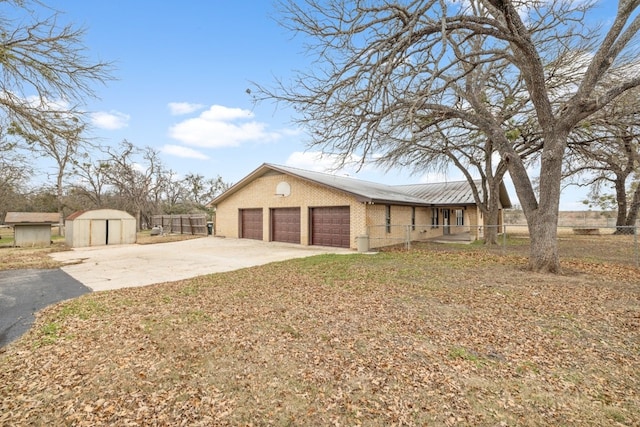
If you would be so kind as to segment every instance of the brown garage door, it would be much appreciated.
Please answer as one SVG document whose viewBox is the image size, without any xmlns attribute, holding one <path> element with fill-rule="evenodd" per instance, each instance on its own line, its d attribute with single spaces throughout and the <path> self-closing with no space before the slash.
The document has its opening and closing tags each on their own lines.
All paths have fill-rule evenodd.
<svg viewBox="0 0 640 427">
<path fill-rule="evenodd" d="M 301 235 L 300 230 L 300 208 L 279 208 L 271 210 L 271 224 L 272 240 L 274 241 L 292 243 L 300 243 L 300 239 Z"/>
<path fill-rule="evenodd" d="M 240 212 L 240 234 L 241 238 L 245 238 L 259 240 L 263 240 L 263 214 L 262 209 L 242 209 Z"/>
<path fill-rule="evenodd" d="M 324 207 L 312 208 L 311 213 L 311 239 L 312 245 L 339 247 L 350 248 L 350 211 L 349 206 L 340 206 L 338 207 Z"/>
</svg>

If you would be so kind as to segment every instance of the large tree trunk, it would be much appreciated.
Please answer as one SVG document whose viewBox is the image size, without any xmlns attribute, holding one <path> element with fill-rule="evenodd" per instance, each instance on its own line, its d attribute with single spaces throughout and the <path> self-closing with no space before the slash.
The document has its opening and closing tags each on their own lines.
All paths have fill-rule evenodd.
<svg viewBox="0 0 640 427">
<path fill-rule="evenodd" d="M 63 176 L 63 172 L 62 167 L 57 176 L 56 191 L 57 203 L 59 218 L 59 223 L 58 232 L 59 236 L 65 236 L 64 210 L 63 205 L 62 199 L 63 195 L 62 184 Z"/>
<path fill-rule="evenodd" d="M 627 216 L 627 198 L 624 178 L 619 178 L 615 180 L 615 189 L 617 206 L 616 230 L 615 234 L 625 234 L 625 228 Z"/>
<path fill-rule="evenodd" d="M 535 214 L 528 221 L 531 244 L 529 266 L 532 271 L 541 272 L 558 273 L 561 271 L 560 267 L 557 240 L 557 227 L 558 217 L 557 212 L 540 212 Z"/>
<path fill-rule="evenodd" d="M 493 183 L 488 186 L 490 195 L 488 201 L 488 209 L 483 218 L 483 224 L 485 232 L 484 236 L 485 240 L 485 245 L 498 245 L 498 228 L 499 210 L 500 206 L 499 201 L 499 185 L 493 185 Z M 498 187 L 498 190 L 497 190 L 493 187 Z"/>
<path fill-rule="evenodd" d="M 483 223 L 485 232 L 484 233 L 485 244 L 490 246 L 498 244 L 498 229 L 497 224 L 498 216 L 498 212 L 490 210 L 484 217 Z"/>
<path fill-rule="evenodd" d="M 566 143 L 566 135 L 562 141 L 562 135 L 552 135 L 545 143 L 545 149 L 541 157 L 539 196 L 538 207 L 528 215 L 531 244 L 530 261 L 530 269 L 537 272 L 561 273 L 557 240 L 557 232 L 561 187 L 563 154 Z"/>
<path fill-rule="evenodd" d="M 557 242 L 557 231 L 562 171 L 562 162 L 564 149 L 566 145 L 566 135 L 561 132 L 548 132 L 545 136 L 544 150 L 541 159 L 539 192 L 537 198 L 525 166 L 520 159 L 514 156 L 509 156 L 508 169 L 526 218 L 529 229 L 531 245 L 530 250 L 529 267 L 532 271 L 548 273 L 557 273 L 561 272 Z"/>
<path fill-rule="evenodd" d="M 638 213 L 640 209 L 640 185 L 634 190 L 633 198 L 629 206 L 628 212 L 624 223 L 625 227 L 622 229 L 624 234 L 634 234 L 636 231 L 635 227 L 638 217 Z M 618 229 L 615 234 L 620 234 Z"/>
<path fill-rule="evenodd" d="M 141 231 L 142 216 L 142 212 L 141 208 L 136 208 L 135 215 L 135 217 L 137 221 L 136 227 L 136 231 L 139 232 Z"/>
<path fill-rule="evenodd" d="M 487 145 L 485 149 L 486 157 L 485 168 L 486 186 L 486 190 L 488 197 L 485 197 L 484 203 L 486 207 L 486 211 L 483 220 L 483 224 L 485 232 L 485 245 L 493 246 L 498 244 L 498 231 L 500 207 L 500 186 L 503 181 L 507 168 L 504 162 L 500 160 L 494 174 L 492 163 L 492 157 L 494 150 L 494 145 L 493 140 L 487 138 Z"/>
</svg>

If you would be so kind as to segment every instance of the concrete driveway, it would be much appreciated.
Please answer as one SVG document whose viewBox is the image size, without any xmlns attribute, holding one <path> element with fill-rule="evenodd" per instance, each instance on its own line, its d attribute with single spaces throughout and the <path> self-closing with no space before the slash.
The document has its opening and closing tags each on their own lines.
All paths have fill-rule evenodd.
<svg viewBox="0 0 640 427">
<path fill-rule="evenodd" d="M 348 249 L 298 245 L 243 239 L 228 239 L 209 236 L 201 238 L 176 242 L 145 245 L 126 245 L 79 248 L 64 252 L 51 253 L 53 258 L 66 264 L 61 269 L 81 283 L 95 291 L 141 286 L 185 279 L 212 273 L 228 271 L 290 259 L 330 253 L 355 253 Z"/>
</svg>

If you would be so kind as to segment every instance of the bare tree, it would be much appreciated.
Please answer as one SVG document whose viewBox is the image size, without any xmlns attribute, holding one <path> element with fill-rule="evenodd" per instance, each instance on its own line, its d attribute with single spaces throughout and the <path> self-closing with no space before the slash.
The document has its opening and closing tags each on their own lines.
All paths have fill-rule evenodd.
<svg viewBox="0 0 640 427">
<path fill-rule="evenodd" d="M 73 166 L 69 184 L 70 192 L 87 201 L 80 204 L 89 208 L 102 208 L 105 206 L 104 199 L 108 188 L 106 172 L 108 164 L 101 162 L 94 162 L 91 158 L 89 153 L 84 152 L 77 155 L 73 160 Z"/>
<path fill-rule="evenodd" d="M 638 183 L 640 179 L 640 102 L 638 98 L 640 90 L 636 89 L 626 93 L 580 124 L 570 136 L 570 153 L 567 158 L 565 174 L 569 176 L 573 184 L 592 187 L 591 198 L 604 200 L 603 187 L 609 185 L 614 189 L 617 212 L 617 234 L 627 234 L 633 232 L 640 209 L 640 187 Z"/>
<path fill-rule="evenodd" d="M 178 214 L 187 213 L 184 202 L 186 196 L 187 190 L 185 186 L 184 180 L 180 179 L 175 171 L 169 170 L 166 174 L 165 184 L 163 188 L 163 206 L 162 213 L 167 214 Z"/>
<path fill-rule="evenodd" d="M 125 140 L 116 148 L 109 147 L 103 148 L 107 157 L 99 162 L 107 183 L 113 188 L 115 193 L 120 196 L 126 210 L 136 217 L 139 230 L 143 223 L 148 224 L 152 216 L 158 208 L 156 202 L 163 187 L 166 176 L 163 166 L 159 158 L 159 153 L 150 147 L 140 148 Z"/>
<path fill-rule="evenodd" d="M 390 150 L 376 161 L 392 167 L 408 167 L 418 172 L 426 170 L 445 172 L 450 164 L 454 164 L 463 175 L 470 186 L 477 205 L 483 214 L 484 238 L 485 244 L 492 245 L 497 244 L 500 204 L 500 185 L 507 170 L 505 162 L 498 158 L 494 159 L 495 149 L 494 144 L 481 133 L 471 129 L 464 131 L 462 127 L 454 126 L 453 128 L 442 127 L 439 135 L 433 133 L 427 142 L 398 143 L 396 148 Z"/>
<path fill-rule="evenodd" d="M 220 176 L 213 178 L 207 178 L 200 174 L 192 173 L 188 173 L 181 179 L 176 179 L 173 173 L 169 172 L 166 186 L 164 192 L 164 201 L 166 205 L 165 213 L 188 213 L 196 211 L 202 211 L 213 214 L 206 205 L 218 195 L 230 187 L 230 184 L 224 182 Z"/>
<path fill-rule="evenodd" d="M 127 210 L 136 216 L 141 224 L 145 222 L 149 224 L 152 215 L 162 213 L 170 214 L 191 213 L 198 211 L 210 212 L 205 205 L 217 195 L 228 188 L 230 184 L 224 182 L 221 177 L 207 178 L 199 174 L 189 173 L 181 179 L 175 171 L 165 169 L 159 159 L 158 153 L 150 147 L 140 148 L 125 140 L 117 147 L 104 147 L 100 149 L 107 156 L 99 160 L 92 160 L 89 153 L 81 153 L 74 162 L 73 180 L 69 185 L 70 191 L 67 199 L 72 198 L 74 204 L 90 208 L 110 206 Z"/>
<path fill-rule="evenodd" d="M 378 160 L 390 167 L 405 166 L 418 171 L 436 168 L 444 171 L 452 164 L 464 175 L 472 190 L 476 202 L 482 213 L 486 244 L 497 244 L 500 206 L 500 186 L 507 171 L 507 164 L 498 154 L 497 145 L 479 128 L 470 122 L 438 113 L 416 111 L 413 125 L 408 136 L 396 140 Z M 467 65 L 458 81 L 450 83 L 456 96 L 455 103 L 458 108 L 476 108 L 492 119 L 502 121 L 506 136 L 514 146 L 516 152 L 523 161 L 531 160 L 540 148 L 538 131 L 531 129 L 529 117 L 533 114 L 522 78 L 509 77 L 509 62 L 496 56 L 494 61 L 483 61 L 484 46 L 488 38 L 484 35 L 465 36 L 466 42 L 452 34 L 457 57 L 475 58 L 472 66 Z"/>
<path fill-rule="evenodd" d="M 20 129 L 13 128 L 12 130 L 15 135 L 20 135 L 28 145 L 29 150 L 33 153 L 38 154 L 54 162 L 55 193 L 56 193 L 58 206 L 57 210 L 60 216 L 59 224 L 64 224 L 64 182 L 79 151 L 87 142 L 82 136 L 85 126 L 77 115 L 66 115 L 62 116 L 56 115 L 52 118 L 57 121 L 57 125 L 58 133 L 53 133 L 46 129 L 40 129 L 38 134 L 27 133 Z M 61 228 L 61 233 L 64 234 L 64 228 Z"/>
<path fill-rule="evenodd" d="M 3 221 L 7 211 L 15 210 L 21 201 L 22 197 L 27 191 L 27 183 L 29 178 L 33 172 L 32 168 L 26 157 L 19 152 L 15 150 L 15 143 L 6 140 L 0 132 L 0 221 Z"/>
<path fill-rule="evenodd" d="M 8 124 L 7 133 L 13 136 L 15 153 L 22 149 L 41 151 L 53 159 L 57 165 L 56 180 L 59 210 L 62 216 L 62 180 L 80 137 L 79 130 L 83 128 L 84 117 L 81 108 L 87 99 L 95 96 L 94 83 L 104 83 L 110 79 L 110 63 L 90 60 L 86 55 L 83 43 L 84 31 L 71 25 L 59 26 L 56 12 L 47 17 L 41 18 L 36 11 L 48 9 L 41 2 L 25 0 L 4 0 L 3 5 L 4 13 L 0 20 L 0 65 L 2 72 L 0 79 L 0 113 Z M 0 151 L 0 163 L 9 164 L 11 160 L 6 151 Z M 27 147 L 15 145 L 23 139 L 28 143 Z M 4 176 L 11 169 L 3 167 Z"/>
<path fill-rule="evenodd" d="M 557 238 L 557 228 L 563 160 L 569 134 L 577 124 L 629 89 L 640 85 L 640 77 L 635 72 L 602 91 L 601 84 L 613 71 L 628 63 L 635 54 L 631 49 L 640 25 L 636 11 L 640 0 L 621 0 L 610 28 L 602 35 L 587 26 L 586 18 L 594 2 L 555 1 L 477 0 L 454 2 L 446 0 L 414 0 L 406 2 L 376 1 L 307 0 L 303 2 L 292 0 L 282 4 L 283 26 L 307 36 L 309 51 L 317 56 L 310 71 L 298 73 L 290 84 L 280 81 L 273 90 L 257 86 L 256 100 L 274 99 L 292 104 L 300 115 L 294 119 L 310 129 L 311 145 L 342 155 L 344 160 L 356 152 L 365 161 L 395 146 L 398 140 L 429 143 L 429 137 L 446 123 L 459 121 L 478 128 L 495 147 L 511 176 L 531 233 L 530 268 L 535 271 L 560 272 Z M 518 110 L 525 104 L 534 113 L 535 127 L 540 130 L 539 188 L 537 192 L 518 147 L 509 136 L 503 112 L 492 105 L 502 96 L 501 105 L 514 105 L 513 116 L 519 122 Z M 522 84 L 521 92 L 493 93 L 491 98 L 482 97 L 483 91 L 468 90 L 475 80 L 466 77 L 485 64 L 499 64 L 500 77 L 512 87 Z M 573 58 L 573 84 L 558 85 L 558 73 L 567 74 L 567 58 Z"/>
<path fill-rule="evenodd" d="M 187 190 L 188 199 L 199 209 L 204 210 L 206 205 L 212 200 L 231 186 L 229 183 L 224 182 L 222 178 L 218 176 L 215 178 L 205 178 L 204 176 L 199 174 L 190 173 L 185 176 L 183 181 Z"/>
<path fill-rule="evenodd" d="M 94 83 L 103 83 L 110 79 L 110 64 L 105 62 L 94 62 L 87 58 L 83 44 L 84 30 L 75 28 L 71 25 L 59 26 L 56 14 L 46 18 L 40 18 L 35 11 L 36 6 L 42 8 L 42 3 L 25 0 L 4 0 L 4 6 L 11 8 L 12 18 L 0 17 L 0 47 L 2 51 L 0 58 L 0 65 L 2 72 L 0 79 L 0 108 L 12 123 L 12 127 L 22 134 L 49 134 L 64 140 L 68 127 L 57 118 L 70 114 L 77 115 L 81 113 L 78 107 L 84 104 L 87 98 L 95 96 Z"/>
</svg>

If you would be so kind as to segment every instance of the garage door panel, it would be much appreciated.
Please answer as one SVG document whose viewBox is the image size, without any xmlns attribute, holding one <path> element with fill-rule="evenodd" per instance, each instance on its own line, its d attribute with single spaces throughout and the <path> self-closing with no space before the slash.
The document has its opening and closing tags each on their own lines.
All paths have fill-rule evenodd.
<svg viewBox="0 0 640 427">
<path fill-rule="evenodd" d="M 301 240 L 301 233 L 300 208 L 278 208 L 271 210 L 272 241 L 300 244 Z"/>
<path fill-rule="evenodd" d="M 262 209 L 242 209 L 240 212 L 240 237 L 243 238 L 258 240 L 263 240 L 263 213 Z"/>
<path fill-rule="evenodd" d="M 311 209 L 311 239 L 312 245 L 339 247 L 350 248 L 350 210 L 349 206 L 339 206 L 337 207 L 320 207 Z"/>
</svg>

